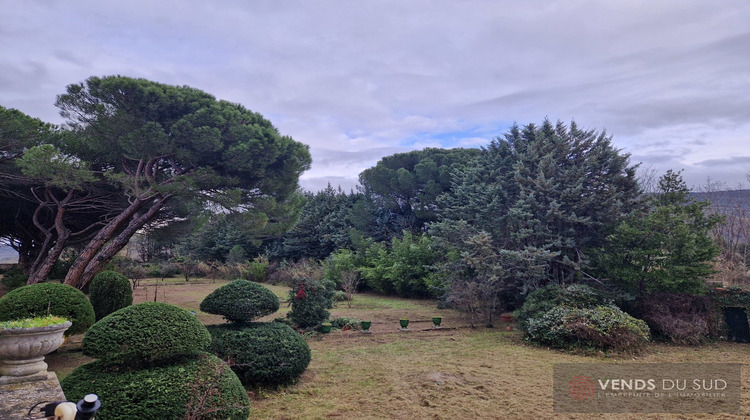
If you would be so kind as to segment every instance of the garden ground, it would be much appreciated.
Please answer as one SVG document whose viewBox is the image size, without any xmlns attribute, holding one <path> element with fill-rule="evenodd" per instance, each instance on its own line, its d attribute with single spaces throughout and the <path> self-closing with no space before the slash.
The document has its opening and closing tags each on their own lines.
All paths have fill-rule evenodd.
<svg viewBox="0 0 750 420">
<path fill-rule="evenodd" d="M 697 347 L 679 347 L 660 344 L 651 344 L 644 354 L 634 357 L 583 356 L 532 346 L 522 341 L 517 331 L 506 331 L 507 323 L 493 329 L 470 329 L 465 315 L 456 311 L 435 309 L 435 301 L 402 299 L 362 294 L 356 295 L 351 309 L 342 301 L 332 311 L 332 317 L 347 317 L 372 320 L 372 334 L 365 334 L 357 330 L 341 331 L 308 338 L 313 356 L 310 366 L 296 385 L 273 390 L 254 390 L 250 392 L 252 402 L 251 419 L 378 418 L 411 419 L 498 418 L 509 419 L 546 418 L 583 419 L 592 415 L 556 415 L 552 409 L 552 368 L 555 363 L 615 363 L 630 362 L 653 363 L 718 362 L 742 364 L 743 393 L 750 389 L 750 345 L 724 342 Z M 135 303 L 155 300 L 170 303 L 195 311 L 200 320 L 207 324 L 222 323 L 221 317 L 200 312 L 198 307 L 203 297 L 227 281 L 181 281 L 167 279 L 143 281 L 134 292 Z M 46 358 L 50 367 L 61 379 L 77 366 L 91 360 L 80 353 L 80 335 Z M 627 418 L 681 419 L 685 418 L 738 419 L 750 417 L 750 399 L 744 398 L 741 414 L 635 415 L 610 414 L 597 417 L 614 419 Z M 446 329 L 434 330 L 430 320 L 433 315 L 441 315 Z M 398 319 L 410 318 L 409 332 L 398 331 Z M 266 285 L 284 300 L 288 287 Z M 268 320 L 284 315 L 289 309 L 283 304 L 279 312 L 263 319 Z"/>
</svg>

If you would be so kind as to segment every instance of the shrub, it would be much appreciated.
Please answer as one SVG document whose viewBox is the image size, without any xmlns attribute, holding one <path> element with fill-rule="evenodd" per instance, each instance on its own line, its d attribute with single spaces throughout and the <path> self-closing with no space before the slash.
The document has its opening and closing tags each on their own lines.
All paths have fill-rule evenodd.
<svg viewBox="0 0 750 420">
<path fill-rule="evenodd" d="M 127 307 L 114 312 L 91 327 L 85 336 L 82 345 L 83 353 L 88 356 L 103 359 L 111 363 L 150 364 L 163 363 L 178 358 L 201 353 L 210 343 L 210 335 L 196 317 L 185 310 L 175 306 L 158 302 L 148 302 Z"/>
<path fill-rule="evenodd" d="M 345 330 L 352 329 L 357 330 L 361 328 L 360 320 L 355 318 L 341 317 L 330 319 L 330 323 L 333 329 L 341 329 Z"/>
<path fill-rule="evenodd" d="M 343 291 L 339 290 L 334 290 L 332 296 L 332 300 L 335 302 L 340 302 L 347 301 L 347 293 Z"/>
<path fill-rule="evenodd" d="M 592 308 L 578 308 L 562 305 L 558 305 L 548 311 L 541 316 L 528 319 L 527 339 L 542 344 L 560 348 L 574 348 L 578 347 L 631 352 L 639 350 L 649 339 L 649 329 L 645 322 L 634 318 L 614 306 L 599 306 Z"/>
<path fill-rule="evenodd" d="M 25 286 L 28 280 L 28 276 L 24 273 L 22 269 L 18 267 L 13 267 L 5 272 L 3 275 L 2 282 L 7 291 L 10 291 L 20 287 Z"/>
<path fill-rule="evenodd" d="M 0 299 L 0 321 L 35 317 L 39 316 L 54 315 L 66 318 L 72 321 L 72 326 L 65 332 L 66 336 L 78 334 L 87 330 L 95 321 L 95 314 L 91 304 L 83 292 L 71 286 L 58 283 L 39 283 L 18 288 L 9 292 Z"/>
<path fill-rule="evenodd" d="M 89 289 L 89 299 L 93 307 L 97 321 L 118 310 L 131 305 L 133 301 L 132 290 L 130 282 L 126 276 L 118 272 L 107 270 L 99 273 L 93 278 Z"/>
<path fill-rule="evenodd" d="M 289 326 L 282 323 L 273 322 L 271 323 L 252 323 L 243 325 L 229 324 L 208 326 L 212 339 L 210 350 L 220 358 L 224 360 L 231 360 L 232 368 L 245 386 L 257 386 L 261 385 L 274 386 L 293 383 L 300 377 L 307 367 L 311 359 L 311 353 L 309 347 L 303 337 Z"/>
<path fill-rule="evenodd" d="M 292 303 L 292 309 L 287 315 L 295 324 L 302 328 L 308 328 L 317 326 L 328 318 L 330 314 L 327 310 L 332 307 L 333 291 L 328 289 L 323 282 L 314 279 L 306 278 L 298 281 L 295 286 L 289 292 L 289 298 Z"/>
<path fill-rule="evenodd" d="M 323 270 L 320 264 L 312 260 L 303 259 L 297 262 L 291 263 L 283 262 L 279 267 L 271 272 L 268 277 L 268 281 L 273 284 L 281 284 L 293 287 L 301 278 L 321 278 Z"/>
<path fill-rule="evenodd" d="M 576 284 L 570 285 L 564 288 L 556 284 L 551 284 L 531 292 L 527 297 L 522 307 L 514 313 L 514 317 L 518 320 L 518 325 L 521 330 L 527 331 L 529 319 L 538 318 L 553 308 L 560 305 L 576 308 L 592 308 L 598 306 L 605 305 L 610 303 L 600 294 L 594 289 L 585 285 Z"/>
<path fill-rule="evenodd" d="M 228 419 L 245 420 L 249 417 L 250 406 L 246 391 L 236 376 L 223 361 L 212 355 L 203 353 L 180 364 L 137 370 L 122 366 L 108 364 L 102 361 L 93 362 L 79 367 L 61 381 L 61 386 L 68 400 L 76 401 L 91 393 L 96 393 L 103 404 L 96 417 L 103 419 L 183 419 L 190 415 L 194 418 L 209 419 Z M 205 403 L 199 404 L 200 397 L 205 397 Z"/>
<path fill-rule="evenodd" d="M 236 280 L 217 289 L 207 296 L 200 304 L 200 310 L 207 313 L 222 315 L 227 320 L 231 322 L 250 322 L 256 319 L 276 312 L 279 308 L 279 299 L 275 294 L 265 287 L 257 283 L 245 280 Z"/>
<path fill-rule="evenodd" d="M 267 279 L 269 268 L 269 262 L 267 257 L 263 256 L 258 256 L 252 261 L 247 265 L 247 278 L 252 281 L 259 282 L 265 282 Z"/>
<path fill-rule="evenodd" d="M 639 301 L 637 306 L 638 316 L 645 321 L 656 336 L 676 344 L 695 345 L 699 344 L 710 338 L 719 337 L 720 312 L 710 297 L 703 296 L 669 293 L 658 293 L 650 295 Z"/>
</svg>

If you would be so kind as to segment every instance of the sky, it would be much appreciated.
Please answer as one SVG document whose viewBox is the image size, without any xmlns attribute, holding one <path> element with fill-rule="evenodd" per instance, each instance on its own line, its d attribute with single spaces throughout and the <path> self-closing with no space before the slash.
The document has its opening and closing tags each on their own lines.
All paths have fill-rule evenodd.
<svg viewBox="0 0 750 420">
<path fill-rule="evenodd" d="M 301 178 L 301 186 L 315 192 L 330 183 L 348 191 L 356 186 L 358 174 L 386 155 L 430 147 L 479 147 L 504 134 L 513 123 L 524 125 L 551 119 L 610 134 L 616 147 L 631 155 L 631 162 L 660 175 L 668 169 L 681 170 L 688 185 L 698 187 L 712 181 L 735 187 L 748 182 L 750 155 L 750 0 L 602 0 L 598 1 L 420 0 L 280 0 L 168 1 L 0 0 L 0 104 L 51 123 L 64 123 L 53 103 L 69 84 L 81 83 L 91 76 L 124 75 L 175 85 L 189 85 L 262 114 L 284 134 L 310 146 L 314 164 Z"/>
</svg>

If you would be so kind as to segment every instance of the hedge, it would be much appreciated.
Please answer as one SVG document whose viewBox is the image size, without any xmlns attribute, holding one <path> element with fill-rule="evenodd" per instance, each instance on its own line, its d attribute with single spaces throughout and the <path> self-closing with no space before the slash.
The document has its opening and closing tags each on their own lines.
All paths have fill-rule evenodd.
<svg viewBox="0 0 750 420">
<path fill-rule="evenodd" d="M 236 280 L 215 290 L 200 303 L 200 310 L 207 313 L 222 315 L 228 321 L 233 322 L 248 323 L 256 319 L 276 312 L 279 308 L 279 299 L 275 294 L 265 287 L 257 283 L 245 280 Z"/>
<path fill-rule="evenodd" d="M 83 339 L 82 348 L 84 355 L 105 360 L 111 363 L 155 364 L 162 363 L 181 357 L 187 357 L 201 352 L 210 344 L 211 338 L 207 330 L 194 315 L 183 309 L 176 306 L 158 302 L 149 302 L 126 307 L 109 315 L 92 326 Z"/>
<path fill-rule="evenodd" d="M 207 326 L 213 339 L 209 350 L 223 360 L 232 360 L 232 368 L 245 386 L 257 386 L 261 385 L 274 386 L 294 383 L 302 374 L 310 363 L 311 355 L 310 348 L 302 336 L 286 324 L 273 322 L 272 323 L 228 324 Z"/>
<path fill-rule="evenodd" d="M 191 413 L 191 418 L 247 420 L 250 410 L 250 403 L 246 392 L 236 376 L 223 361 L 212 355 L 203 353 L 182 363 L 139 370 L 98 361 L 84 365 L 76 369 L 61 381 L 61 386 L 68 400 L 77 401 L 90 393 L 96 393 L 103 404 L 96 416 L 97 420 L 161 419 L 159 420 L 184 419 Z M 205 404 L 201 405 L 198 401 L 202 397 L 207 397 Z"/>
<path fill-rule="evenodd" d="M 93 307 L 83 292 L 71 286 L 58 283 L 39 283 L 32 285 L 24 286 L 10 291 L 0 299 L 0 321 L 29 318 L 51 315 L 59 316 L 71 320 L 72 326 L 65 332 L 65 336 L 83 333 L 96 321 Z"/>
<path fill-rule="evenodd" d="M 114 312 L 125 307 L 132 305 L 133 300 L 131 283 L 126 276 L 118 272 L 110 270 L 106 270 L 99 273 L 92 279 L 89 290 L 89 299 L 93 307 L 97 321 Z"/>
</svg>

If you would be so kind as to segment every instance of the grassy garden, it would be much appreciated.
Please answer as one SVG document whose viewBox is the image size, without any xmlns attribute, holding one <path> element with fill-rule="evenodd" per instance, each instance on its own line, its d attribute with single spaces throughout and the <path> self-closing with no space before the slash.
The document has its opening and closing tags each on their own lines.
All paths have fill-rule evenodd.
<svg viewBox="0 0 750 420">
<path fill-rule="evenodd" d="M 693 347 L 651 343 L 638 355 L 584 354 L 544 348 L 525 342 L 513 323 L 499 322 L 495 328 L 470 328 L 466 313 L 437 308 L 434 300 L 413 300 L 369 294 L 356 294 L 350 309 L 346 302 L 339 302 L 331 311 L 331 319 L 344 317 L 372 321 L 371 334 L 365 334 L 355 329 L 335 330 L 329 334 L 312 333 L 306 336 L 312 355 L 312 362 L 296 384 L 277 388 L 250 388 L 251 418 L 265 419 L 332 418 L 585 418 L 584 415 L 556 415 L 552 410 L 552 366 L 557 363 L 620 363 L 627 362 L 666 363 L 703 362 L 750 363 L 750 347 L 746 344 L 717 341 Z M 159 301 L 173 304 L 195 312 L 199 320 L 206 325 L 223 323 L 222 317 L 201 312 L 198 307 L 205 296 L 230 282 L 222 280 L 189 281 L 146 279 L 134 291 L 134 303 Z M 73 336 L 60 350 L 46 357 L 51 369 L 62 379 L 76 367 L 92 360 L 80 352 L 80 336 Z M 288 296 L 289 287 L 265 284 L 267 288 L 283 300 L 279 311 L 259 319 L 266 322 L 283 315 L 290 310 L 283 302 Z M 750 413 L 750 402 L 744 400 L 741 415 L 691 415 L 690 418 L 746 418 Z M 627 416 L 611 414 L 601 418 L 688 418 L 683 415 L 637 415 Z M 443 316 L 442 329 L 432 329 L 431 316 Z M 750 388 L 750 372 L 743 366 L 743 390 Z M 402 318 L 410 319 L 409 332 L 400 332 L 398 322 Z"/>
</svg>

